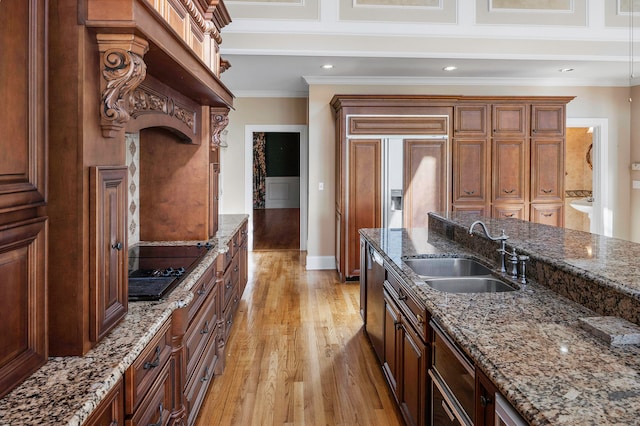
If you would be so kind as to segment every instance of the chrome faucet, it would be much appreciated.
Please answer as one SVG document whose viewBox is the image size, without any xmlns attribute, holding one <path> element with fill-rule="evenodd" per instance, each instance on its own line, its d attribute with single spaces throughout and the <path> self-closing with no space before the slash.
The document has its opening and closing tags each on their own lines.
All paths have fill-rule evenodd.
<svg viewBox="0 0 640 426">
<path fill-rule="evenodd" d="M 474 227 L 479 224 L 487 238 L 493 241 L 500 241 L 500 249 L 496 250 L 500 253 L 501 265 L 501 272 L 506 274 L 505 259 L 505 255 L 507 255 L 506 246 L 506 241 L 508 237 L 505 233 L 504 228 L 501 232 L 501 235 L 496 237 L 491 236 L 484 222 L 477 220 L 472 223 L 469 228 L 468 232 L 472 235 Z"/>
</svg>

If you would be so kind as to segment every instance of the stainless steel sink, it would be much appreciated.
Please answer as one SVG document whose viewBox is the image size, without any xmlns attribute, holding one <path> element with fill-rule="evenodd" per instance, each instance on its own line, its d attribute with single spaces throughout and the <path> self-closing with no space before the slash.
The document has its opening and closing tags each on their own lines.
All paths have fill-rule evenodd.
<svg viewBox="0 0 640 426">
<path fill-rule="evenodd" d="M 463 277 L 483 275 L 491 275 L 491 270 L 480 263 L 471 259 L 459 258 L 411 258 L 403 260 L 415 273 L 423 277 Z"/>
<path fill-rule="evenodd" d="M 517 290 L 498 279 L 491 277 L 455 277 L 453 278 L 442 278 L 427 280 L 425 280 L 426 284 L 436 290 L 451 293 L 476 293 L 505 292 L 513 291 Z"/>
</svg>

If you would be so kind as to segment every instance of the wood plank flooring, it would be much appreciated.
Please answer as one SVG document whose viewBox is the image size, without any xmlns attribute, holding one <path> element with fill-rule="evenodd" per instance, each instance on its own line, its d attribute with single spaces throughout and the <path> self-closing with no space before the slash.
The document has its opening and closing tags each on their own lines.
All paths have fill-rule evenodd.
<svg viewBox="0 0 640 426">
<path fill-rule="evenodd" d="M 359 288 L 357 283 L 340 284 L 334 271 L 307 271 L 304 267 L 304 252 L 290 251 L 249 252 L 249 281 L 241 302 L 226 349 L 226 365 L 224 373 L 214 379 L 196 422 L 197 426 L 224 425 L 399 425 L 403 423 L 368 340 L 362 330 L 362 321 L 359 314 Z"/>
<path fill-rule="evenodd" d="M 300 248 L 300 208 L 286 208 L 281 209 L 253 209 L 253 250 L 284 250 L 291 249 L 296 250 Z"/>
</svg>

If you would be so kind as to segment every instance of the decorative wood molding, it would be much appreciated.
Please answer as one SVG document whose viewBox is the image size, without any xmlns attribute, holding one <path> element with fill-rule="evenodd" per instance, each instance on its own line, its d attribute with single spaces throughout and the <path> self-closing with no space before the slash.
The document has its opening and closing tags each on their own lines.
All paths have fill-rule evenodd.
<svg viewBox="0 0 640 426">
<path fill-rule="evenodd" d="M 196 131 L 195 127 L 196 123 L 197 112 L 178 101 L 149 87 L 143 83 L 133 91 L 131 98 L 131 117 L 136 118 L 142 115 L 149 114 L 164 114 L 173 117 L 186 125 L 195 133 Z"/>
<path fill-rule="evenodd" d="M 230 62 L 226 60 L 221 58 L 220 61 L 220 74 L 221 74 L 231 67 L 231 63 Z"/>
<path fill-rule="evenodd" d="M 97 34 L 98 47 L 101 55 L 101 101 L 100 108 L 102 132 L 104 137 L 114 138 L 129 120 L 132 106 L 132 93 L 146 76 L 146 65 L 142 58 L 148 49 L 148 42 L 142 38 L 129 34 Z"/>
<path fill-rule="evenodd" d="M 211 151 L 218 149 L 220 146 L 221 142 L 220 133 L 225 129 L 229 122 L 228 114 L 229 112 L 229 108 L 213 108 L 213 106 L 210 110 Z"/>
</svg>

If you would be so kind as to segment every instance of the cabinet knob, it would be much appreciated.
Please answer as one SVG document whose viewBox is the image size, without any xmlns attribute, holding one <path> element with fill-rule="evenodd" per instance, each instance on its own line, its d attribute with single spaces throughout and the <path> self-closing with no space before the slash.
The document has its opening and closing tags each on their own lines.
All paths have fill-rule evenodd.
<svg viewBox="0 0 640 426">
<path fill-rule="evenodd" d="M 122 250 L 123 246 L 124 245 L 120 242 L 118 242 L 111 245 L 111 248 L 119 251 Z"/>
<path fill-rule="evenodd" d="M 483 407 L 487 407 L 492 401 L 491 397 L 486 397 L 488 396 L 481 395 L 480 398 L 481 403 Z"/>
</svg>

